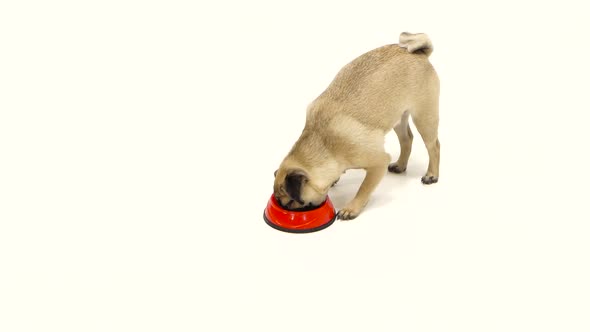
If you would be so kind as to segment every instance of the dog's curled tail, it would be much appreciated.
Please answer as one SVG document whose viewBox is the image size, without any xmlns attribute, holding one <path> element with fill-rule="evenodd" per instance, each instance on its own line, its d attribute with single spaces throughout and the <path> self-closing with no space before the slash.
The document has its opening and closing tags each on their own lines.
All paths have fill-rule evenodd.
<svg viewBox="0 0 590 332">
<path fill-rule="evenodd" d="M 423 33 L 413 34 L 406 32 L 400 33 L 399 42 L 399 46 L 407 49 L 409 53 L 422 53 L 429 57 L 433 51 L 433 47 L 432 43 L 430 39 L 427 35 Z"/>
</svg>

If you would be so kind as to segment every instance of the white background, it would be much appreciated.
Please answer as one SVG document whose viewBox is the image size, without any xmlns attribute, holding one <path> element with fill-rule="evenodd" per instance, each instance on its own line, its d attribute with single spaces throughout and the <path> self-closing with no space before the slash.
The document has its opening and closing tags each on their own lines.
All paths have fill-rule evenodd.
<svg viewBox="0 0 590 332">
<path fill-rule="evenodd" d="M 581 1 L 538 2 L 382 1 L 335 2 L 187 1 L 4 1 L 0 6 L 0 331 L 590 331 L 590 230 L 588 212 L 589 75 L 588 12 Z M 273 172 L 297 138 L 304 124 L 305 106 L 323 90 L 343 65 L 368 50 L 395 42 L 402 31 L 429 33 L 435 49 L 431 59 L 441 78 L 441 176 L 438 185 L 424 186 L 419 182 L 428 164 L 426 149 L 417 134 L 407 174 L 387 174 L 363 214 L 354 221 L 338 222 L 318 234 L 296 235 L 275 231 L 264 223 L 261 215 L 272 190 Z M 364 173 L 349 171 L 329 194 L 338 209 L 355 194 Z M 394 135 L 388 136 L 387 148 L 395 161 L 400 148 Z"/>
</svg>

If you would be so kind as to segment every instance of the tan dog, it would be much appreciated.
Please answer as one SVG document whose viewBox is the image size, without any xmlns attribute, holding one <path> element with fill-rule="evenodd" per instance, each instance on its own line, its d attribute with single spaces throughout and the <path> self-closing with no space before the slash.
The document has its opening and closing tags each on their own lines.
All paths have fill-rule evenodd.
<svg viewBox="0 0 590 332">
<path fill-rule="evenodd" d="M 440 145 L 438 139 L 439 79 L 428 58 L 434 48 L 426 34 L 401 33 L 399 44 L 383 46 L 362 55 L 343 67 L 325 91 L 310 104 L 307 110 L 306 124 L 301 135 L 275 173 L 274 194 L 284 207 L 291 209 L 319 205 L 326 199 L 329 189 L 347 169 L 366 169 L 366 175 L 356 195 L 338 214 L 339 219 L 352 219 L 358 216 L 387 170 L 394 173 L 405 172 L 411 150 L 413 137 L 408 121 L 410 115 L 426 146 L 429 156 L 428 170 L 422 178 L 424 185 L 438 182 Z M 399 139 L 401 150 L 397 162 L 389 164 L 391 159 L 384 149 L 385 136 L 393 128 Z"/>
</svg>

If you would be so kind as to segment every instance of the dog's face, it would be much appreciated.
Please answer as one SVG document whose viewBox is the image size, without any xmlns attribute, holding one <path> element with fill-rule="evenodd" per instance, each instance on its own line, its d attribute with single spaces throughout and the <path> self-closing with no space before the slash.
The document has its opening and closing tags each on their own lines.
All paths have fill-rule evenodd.
<svg viewBox="0 0 590 332">
<path fill-rule="evenodd" d="M 309 176 L 304 170 L 298 169 L 288 169 L 280 168 L 275 172 L 274 191 L 274 196 L 284 208 L 291 209 L 296 209 L 319 206 L 325 201 L 327 193 L 315 186 Z"/>
</svg>

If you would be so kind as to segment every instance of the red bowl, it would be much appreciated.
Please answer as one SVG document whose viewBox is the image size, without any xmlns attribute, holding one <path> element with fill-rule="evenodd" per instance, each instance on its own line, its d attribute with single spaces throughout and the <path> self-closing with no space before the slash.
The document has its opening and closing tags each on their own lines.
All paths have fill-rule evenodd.
<svg viewBox="0 0 590 332">
<path fill-rule="evenodd" d="M 336 218 L 336 213 L 333 205 L 328 196 L 325 202 L 316 208 L 310 210 L 300 211 L 293 211 L 285 209 L 281 206 L 272 194 L 264 213 L 264 219 L 268 225 L 278 230 L 293 233 L 306 233 L 318 231 L 328 227 L 333 223 Z"/>
</svg>

